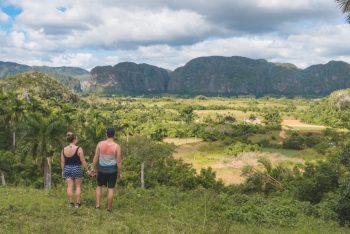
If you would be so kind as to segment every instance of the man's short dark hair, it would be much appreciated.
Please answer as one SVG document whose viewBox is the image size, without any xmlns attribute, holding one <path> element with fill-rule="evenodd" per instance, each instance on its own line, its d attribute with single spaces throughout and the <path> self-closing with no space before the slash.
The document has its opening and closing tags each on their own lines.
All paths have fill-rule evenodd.
<svg viewBox="0 0 350 234">
<path fill-rule="evenodd" d="M 106 133 L 107 137 L 111 138 L 115 136 L 115 129 L 113 128 L 107 128 Z"/>
</svg>

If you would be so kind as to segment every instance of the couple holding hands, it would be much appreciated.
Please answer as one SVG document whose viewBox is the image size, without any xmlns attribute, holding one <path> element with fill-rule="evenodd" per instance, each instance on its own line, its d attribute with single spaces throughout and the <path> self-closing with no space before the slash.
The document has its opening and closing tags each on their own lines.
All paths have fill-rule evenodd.
<svg viewBox="0 0 350 234">
<path fill-rule="evenodd" d="M 114 194 L 114 190 L 118 176 L 122 179 L 122 167 L 120 146 L 114 141 L 115 133 L 115 128 L 108 128 L 106 131 L 107 140 L 101 141 L 97 144 L 95 154 L 93 160 L 93 166 L 92 170 L 89 169 L 85 159 L 83 149 L 77 145 L 78 141 L 77 136 L 71 132 L 67 133 L 67 141 L 69 145 L 63 148 L 61 154 L 61 161 L 62 175 L 67 183 L 67 196 L 71 207 L 79 208 L 81 205 L 81 182 L 83 175 L 83 166 L 86 170 L 87 175 L 92 176 L 97 176 L 96 199 L 96 209 L 100 209 L 100 201 L 102 189 L 102 186 L 108 186 L 108 206 L 107 211 L 111 212 Z M 76 203 L 73 202 L 73 196 L 74 184 L 75 186 Z"/>
</svg>

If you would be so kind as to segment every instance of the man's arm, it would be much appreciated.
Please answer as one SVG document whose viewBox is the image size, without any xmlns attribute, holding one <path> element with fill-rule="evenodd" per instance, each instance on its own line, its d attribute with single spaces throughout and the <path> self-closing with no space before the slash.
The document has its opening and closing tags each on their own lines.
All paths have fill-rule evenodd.
<svg viewBox="0 0 350 234">
<path fill-rule="evenodd" d="M 122 178 L 122 163 L 121 154 L 121 150 L 119 145 L 117 145 L 116 154 L 117 160 L 117 164 L 119 173 L 119 177 Z"/>
<path fill-rule="evenodd" d="M 97 165 L 99 158 L 100 151 L 99 146 L 99 144 L 97 144 L 94 157 L 93 160 L 93 171 L 96 172 L 97 172 Z"/>
</svg>

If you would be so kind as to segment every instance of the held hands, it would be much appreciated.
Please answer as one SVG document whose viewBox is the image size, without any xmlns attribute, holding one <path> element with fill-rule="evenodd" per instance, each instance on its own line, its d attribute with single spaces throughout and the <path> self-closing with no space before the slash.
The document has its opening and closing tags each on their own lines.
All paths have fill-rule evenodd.
<svg viewBox="0 0 350 234">
<path fill-rule="evenodd" d="M 86 172 L 88 176 L 92 177 L 96 176 L 96 171 L 92 170 L 87 170 L 87 172 Z"/>
</svg>

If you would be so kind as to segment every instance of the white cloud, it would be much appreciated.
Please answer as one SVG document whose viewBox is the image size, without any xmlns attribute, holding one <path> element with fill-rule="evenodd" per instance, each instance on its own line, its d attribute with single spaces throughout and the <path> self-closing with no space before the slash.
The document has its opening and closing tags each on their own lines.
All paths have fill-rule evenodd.
<svg viewBox="0 0 350 234">
<path fill-rule="evenodd" d="M 173 69 L 198 56 L 222 55 L 227 56 L 239 55 L 254 58 L 263 58 L 276 62 L 291 62 L 303 67 L 316 63 L 323 63 L 333 59 L 340 59 L 350 62 L 350 50 L 346 43 L 350 35 L 350 25 L 341 24 L 342 16 L 334 1 L 324 0 L 295 0 L 291 2 L 283 0 L 247 0 L 243 1 L 221 0 L 214 1 L 198 0 L 179 1 L 167 0 L 131 0 L 127 1 L 117 0 L 82 1 L 70 0 L 44 0 L 40 1 L 8 0 L 9 3 L 21 8 L 22 12 L 13 20 L 13 30 L 9 32 L 0 32 L 0 59 L 19 62 L 31 65 L 76 66 L 91 68 L 97 65 L 114 64 L 124 61 L 144 62 Z"/>
<path fill-rule="evenodd" d="M 346 42 L 350 35 L 350 26 L 346 25 L 340 25 L 332 27 L 319 27 L 310 31 L 284 37 L 274 35 L 256 36 L 246 36 L 221 39 L 209 40 L 186 46 L 174 47 L 167 45 L 141 46 L 136 50 L 123 50 L 114 52 L 119 56 L 109 57 L 105 60 L 105 64 L 113 64 L 114 61 L 124 61 L 145 62 L 172 69 L 183 65 L 191 59 L 202 56 L 212 56 L 216 55 L 229 56 L 244 56 L 257 59 L 266 59 L 273 62 L 284 62 L 293 63 L 302 68 L 315 64 L 321 63 L 325 63 L 331 60 L 343 60 L 350 63 L 350 50 Z"/>
<path fill-rule="evenodd" d="M 157 10 L 139 8 L 135 9 L 121 8 L 117 6 L 107 7 L 98 1 L 88 1 L 89 3 L 77 1 L 63 1 L 59 2 L 47 1 L 13 1 L 24 10 L 16 19 L 15 23 L 16 29 L 28 33 L 28 40 L 34 40 L 41 45 L 46 46 L 50 45 L 50 49 L 65 48 L 80 48 L 84 47 L 105 48 L 114 48 L 122 46 L 134 46 L 140 44 L 149 44 L 163 42 L 176 43 L 180 42 L 198 40 L 215 29 L 203 16 L 193 11 L 185 10 L 172 10 L 165 7 Z M 66 7 L 64 13 L 59 9 L 62 5 Z M 56 43 L 46 42 L 52 41 Z"/>
<path fill-rule="evenodd" d="M 86 68 L 95 66 L 97 62 L 97 60 L 92 54 L 88 53 L 71 53 L 67 54 L 60 54 L 51 58 L 50 61 L 50 65 L 54 64 L 56 66 L 61 66 L 80 67 L 84 67 Z"/>
</svg>

